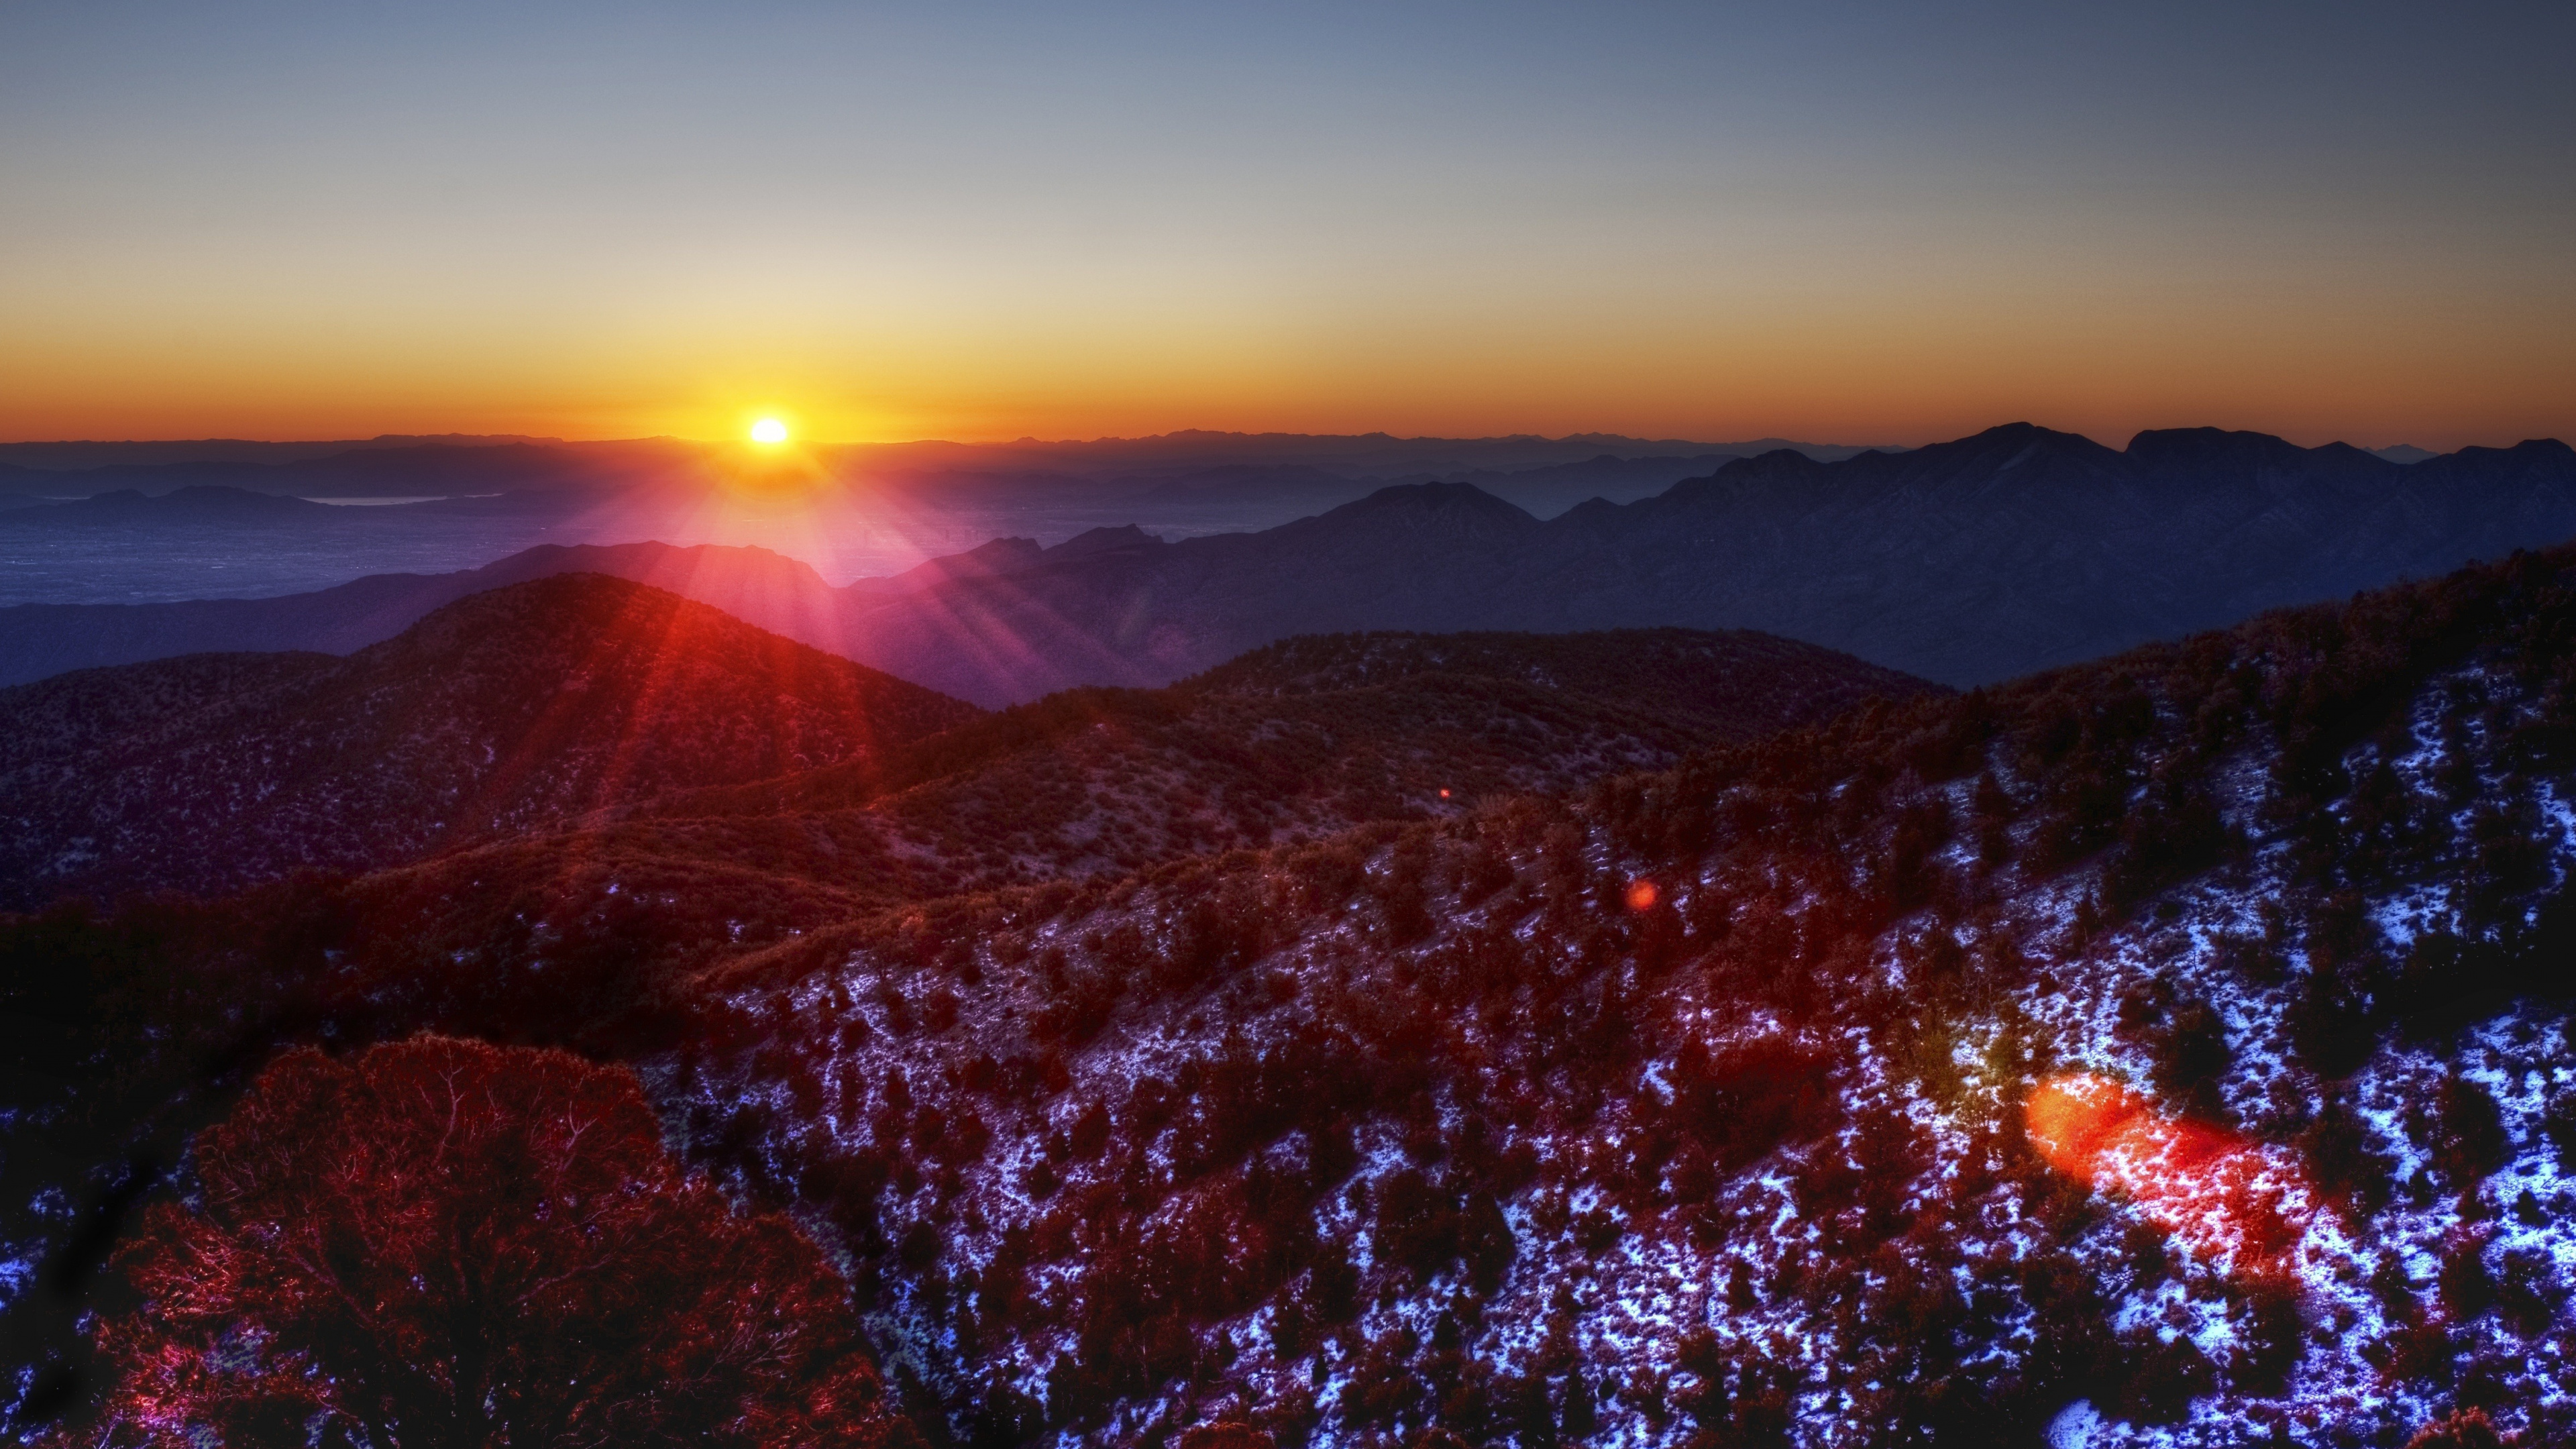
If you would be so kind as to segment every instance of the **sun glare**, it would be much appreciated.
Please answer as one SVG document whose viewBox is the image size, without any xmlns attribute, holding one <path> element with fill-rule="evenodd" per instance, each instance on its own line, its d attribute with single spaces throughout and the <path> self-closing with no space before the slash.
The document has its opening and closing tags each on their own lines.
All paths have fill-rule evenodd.
<svg viewBox="0 0 2576 1449">
<path fill-rule="evenodd" d="M 785 422 L 773 417 L 763 417 L 751 425 L 749 436 L 753 442 L 765 445 L 773 445 L 785 442 L 790 434 Z"/>
</svg>

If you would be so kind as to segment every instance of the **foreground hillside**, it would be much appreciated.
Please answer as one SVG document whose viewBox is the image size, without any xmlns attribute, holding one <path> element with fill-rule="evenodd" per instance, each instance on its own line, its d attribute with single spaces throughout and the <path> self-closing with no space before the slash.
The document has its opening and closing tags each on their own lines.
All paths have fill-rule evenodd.
<svg viewBox="0 0 2576 1449">
<path fill-rule="evenodd" d="M 688 1154 L 836 1247 L 895 1393 L 934 1441 L 1161 1445 L 1193 1425 L 1239 1423 L 1282 1444 L 2401 1444 L 2432 1425 L 2468 1444 L 2487 1422 L 2534 1445 L 2576 1437 L 2569 1357 L 2576 1054 L 2567 1026 L 2576 919 L 2576 552 L 2561 549 L 1958 696 L 1917 694 L 1599 783 L 1574 799 L 1504 798 L 1463 813 L 1030 885 L 873 905 L 724 849 L 655 855 L 495 914 L 510 860 L 459 876 L 458 862 L 99 919 L 71 910 L 9 924 L 13 1002 L 65 1091 L 23 1111 L 14 1243 L 78 1224 L 77 1198 L 23 1190 L 133 1142 L 144 1165 L 276 1043 L 398 1037 L 424 1027 L 631 1061 Z M 1244 664 L 1237 698 L 1343 688 L 1442 645 L 1412 643 Z M 13 1321 L 68 1325 L 70 1310 L 25 1297 Z M 148 1183 L 115 1154 L 88 1181 Z"/>
<path fill-rule="evenodd" d="M 1621 770 L 1667 765 L 1694 749 L 1822 718 L 1872 696 L 1907 699 L 1932 687 L 1810 646 L 1759 636 L 1663 630 L 1569 636 L 1356 636 L 1292 641 L 1171 691 L 1083 691 L 792 775 L 670 792 L 651 774 L 596 781 L 589 826 L 507 834 L 347 881 L 309 876 L 228 902 L 137 901 L 104 922 L 74 905 L 9 930 L 10 1108 L 21 1128 L 9 1155 L 0 1238 L 18 1253 L 78 1253 L 88 1237 L 64 1192 L 96 1161 L 107 1213 L 177 1157 L 182 1135 L 278 1046 L 295 1040 L 359 1041 L 433 1027 L 623 1055 L 687 1029 L 688 975 L 719 957 L 901 902 L 1016 881 L 1111 876 L 1225 847 L 1328 836 L 1368 821 L 1433 819 L 1515 791 L 1569 791 Z M 664 684 L 679 672 L 606 647 L 625 616 L 593 617 L 603 599 L 646 605 L 649 639 L 705 614 L 655 592 L 593 579 L 501 590 L 443 612 L 425 670 L 475 682 L 472 710 L 427 685 L 397 693 L 406 730 L 434 740 L 577 698 L 532 641 L 581 640 L 595 693 L 631 665 Z M 695 742 L 701 778 L 762 776 L 774 762 L 721 688 L 657 694 L 666 743 Z M 166 729 L 241 730 L 255 744 L 345 733 L 343 693 L 263 694 L 235 717 L 163 716 Z M 24 1362 L 51 1359 L 86 1300 L 78 1268 L 59 1292 L 51 1269 L 12 1302 L 5 1322 Z M 338 660 L 217 658 L 102 672 L 17 693 L 46 700 L 76 681 L 94 707 L 105 689 L 267 666 L 331 670 Z M 323 838 L 364 843 L 385 801 L 336 817 L 325 792 L 307 789 L 306 822 Z M 240 752 L 165 763 L 170 780 L 208 795 Z M 723 660 L 799 651 L 725 623 L 707 637 Z M 191 795 L 153 815 L 139 796 L 132 812 L 184 835 Z M 582 747 L 578 734 L 528 742 L 531 760 Z M 184 856 L 124 861 L 137 884 L 152 867 L 196 867 Z M 87 777 L 77 754 L 59 760 L 58 792 Z M 150 710 L 107 710 L 129 734 Z M 313 778 L 346 790 L 348 776 L 318 767 Z M 612 712 L 591 733 L 623 738 Z"/>
<path fill-rule="evenodd" d="M 1119 877 L 1179 860 L 1333 836 L 1361 824 L 1455 817 L 1494 797 L 1574 791 L 1614 773 L 1669 764 L 1712 742 L 1755 737 L 1877 696 L 1910 698 L 1931 686 L 1807 646 L 1761 637 L 1639 630 L 1578 637 L 1472 636 L 1457 669 L 1431 668 L 1439 641 L 1365 636 L 1291 642 L 1285 657 L 1374 663 L 1375 679 L 1341 688 L 1280 692 L 1263 656 L 1210 680 L 1163 691 L 1076 691 L 964 724 L 881 756 L 740 785 L 635 796 L 570 828 L 494 838 L 410 866 L 242 907 L 255 915 L 300 908 L 326 911 L 334 932 L 408 954 L 429 978 L 457 968 L 503 972 L 541 957 L 557 991 L 578 980 L 615 994 L 632 978 L 893 904 L 1041 883 Z M 1550 668 L 1613 693 L 1543 688 L 1515 675 Z M 1626 698 L 1615 687 L 1653 669 L 1665 682 Z"/>
<path fill-rule="evenodd" d="M 0 693 L 0 905 L 23 907 L 66 893 L 162 889 L 218 894 L 310 867 L 345 870 L 388 866 L 456 841 L 514 833 L 632 798 L 868 759 L 977 715 L 973 707 L 780 638 L 667 592 L 593 575 L 568 575 L 483 594 L 443 608 L 396 638 L 343 659 L 317 654 L 209 655 L 78 673 Z"/>
<path fill-rule="evenodd" d="M 2552 1443 L 2576 1431 L 2565 1358 L 2576 1053 L 2567 1037 L 2576 556 L 2559 552 L 1960 697 L 1886 708 L 1604 786 L 1571 809 L 1536 802 L 1078 890 L 1063 887 L 857 921 L 724 966 L 725 1013 L 654 1062 L 695 1143 L 764 1193 L 807 1201 L 853 1247 L 886 1353 L 969 1435 L 1133 1443 L 1212 1417 L 1342 1444 L 1439 1427 L 1470 1442 L 2034 1442 L 2045 1429 L 2115 1443 L 2395 1442 L 2464 1407 Z"/>
</svg>

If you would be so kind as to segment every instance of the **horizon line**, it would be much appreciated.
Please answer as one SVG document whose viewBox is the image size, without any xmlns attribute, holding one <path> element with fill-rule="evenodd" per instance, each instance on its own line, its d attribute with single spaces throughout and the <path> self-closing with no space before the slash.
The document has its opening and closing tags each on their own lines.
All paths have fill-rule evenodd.
<svg viewBox="0 0 2576 1449">
<path fill-rule="evenodd" d="M 968 449 L 1061 448 L 1161 442 L 1195 436 L 1234 439 L 1382 439 L 1391 443 L 1569 443 L 1592 439 L 1716 448 L 1763 442 L 1784 446 L 1879 451 L 1911 451 L 2011 427 L 2029 427 L 2086 440 L 2117 452 L 2147 433 L 2205 431 L 2289 439 L 2261 429 L 2192 425 L 2138 429 L 2116 443 L 2083 431 L 2014 419 L 1950 436 L 1918 441 L 1855 443 L 1771 433 L 1740 439 L 1701 439 L 1677 436 L 1656 437 L 1600 430 L 1474 434 L 1396 433 L 1379 428 L 1361 432 L 1313 432 L 1185 427 L 1157 433 L 1103 434 L 1086 438 L 1043 438 L 1029 434 L 1008 438 L 923 437 L 892 440 L 796 439 L 792 445 L 815 449 L 864 450 L 940 447 Z M 546 434 L 449 432 L 385 432 L 367 436 L 266 438 L 231 435 L 172 437 L 0 438 L 0 449 L 217 446 L 308 447 L 384 445 L 590 447 L 655 444 L 718 448 L 743 445 L 743 439 L 698 437 L 674 433 L 580 437 Z M 2301 447 L 2349 446 L 2368 453 L 2412 448 L 2436 456 L 2470 447 L 2510 448 L 2520 443 L 2561 440 L 2538 435 L 2504 443 L 2465 443 L 2451 449 L 2423 448 L 2410 442 L 2362 443 L 2341 437 Z"/>
</svg>

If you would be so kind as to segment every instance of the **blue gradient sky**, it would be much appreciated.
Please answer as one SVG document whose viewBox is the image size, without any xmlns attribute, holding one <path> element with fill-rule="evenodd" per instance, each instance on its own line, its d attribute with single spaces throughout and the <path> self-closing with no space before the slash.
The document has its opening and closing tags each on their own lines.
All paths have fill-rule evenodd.
<svg viewBox="0 0 2576 1449">
<path fill-rule="evenodd" d="M 1113 7 L 30 5 L 0 2 L 0 437 L 493 431 L 726 435 L 764 408 L 830 438 L 1077 436 L 1200 427 L 1925 440 L 2021 417 L 2119 440 L 2136 427 L 2200 422 L 2430 447 L 2576 432 L 2576 7 L 2528 5 L 1117 6 Z"/>
</svg>

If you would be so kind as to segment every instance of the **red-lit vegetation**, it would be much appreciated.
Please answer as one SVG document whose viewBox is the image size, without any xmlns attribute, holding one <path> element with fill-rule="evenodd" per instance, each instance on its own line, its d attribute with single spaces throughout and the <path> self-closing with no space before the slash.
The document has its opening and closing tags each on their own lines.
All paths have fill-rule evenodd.
<svg viewBox="0 0 2576 1449">
<path fill-rule="evenodd" d="M 112 1382 L 96 1420 L 62 1442 L 145 1445 L 737 1445 L 767 1448 L 907 1442 L 855 1333 L 840 1281 L 786 1218 L 737 1212 L 705 1181 L 686 1176 L 664 1151 L 657 1123 L 630 1073 L 563 1055 L 432 1038 L 372 1048 L 345 1063 L 297 1050 L 267 1069 L 230 1117 L 196 1135 L 187 1198 L 155 1206 L 114 1266 L 133 1302 L 104 1316 L 96 1333 Z"/>
</svg>

